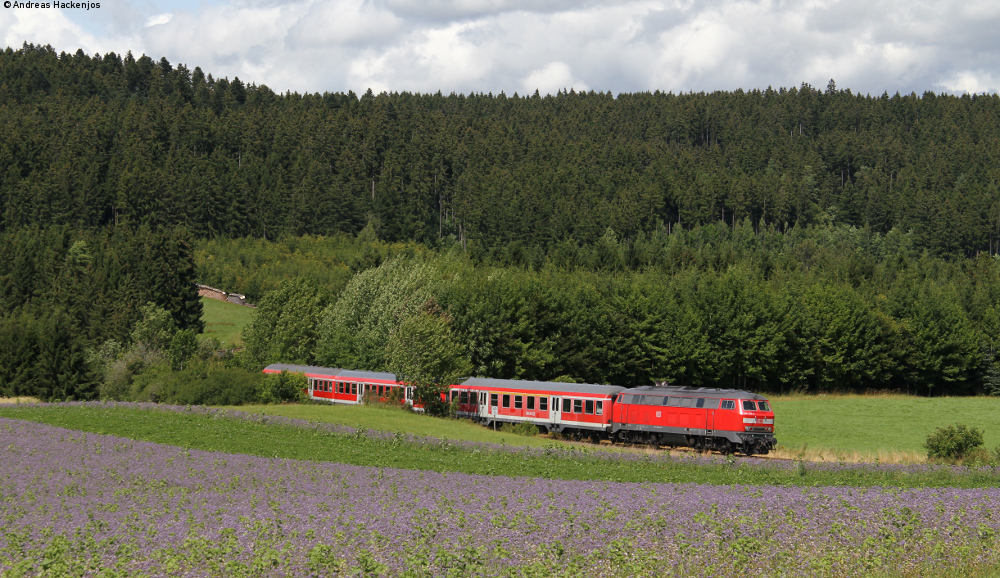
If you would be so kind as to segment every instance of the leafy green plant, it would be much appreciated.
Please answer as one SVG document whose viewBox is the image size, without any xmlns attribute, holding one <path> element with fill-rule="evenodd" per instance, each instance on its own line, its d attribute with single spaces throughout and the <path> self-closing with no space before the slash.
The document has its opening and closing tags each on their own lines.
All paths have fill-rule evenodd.
<svg viewBox="0 0 1000 578">
<path fill-rule="evenodd" d="M 303 392 L 308 388 L 308 380 L 304 374 L 292 372 L 282 372 L 275 374 L 268 374 L 261 381 L 257 387 L 256 396 L 259 402 L 267 404 L 294 401 L 304 401 L 306 396 Z"/>
<path fill-rule="evenodd" d="M 504 432 L 527 437 L 532 437 L 538 435 L 539 431 L 539 427 L 531 423 L 522 422 L 515 424 L 505 424 L 499 429 Z"/>
<path fill-rule="evenodd" d="M 960 459 L 968 455 L 974 450 L 983 445 L 983 432 L 975 427 L 969 428 L 963 424 L 957 424 L 937 429 L 928 437 L 924 446 L 928 452 L 928 457 L 932 459 Z"/>
</svg>

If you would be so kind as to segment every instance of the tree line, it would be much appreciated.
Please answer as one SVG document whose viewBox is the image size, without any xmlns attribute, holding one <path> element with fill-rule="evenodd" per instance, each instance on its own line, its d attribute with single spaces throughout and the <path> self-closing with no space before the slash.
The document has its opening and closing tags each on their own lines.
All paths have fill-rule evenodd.
<svg viewBox="0 0 1000 578">
<path fill-rule="evenodd" d="M 735 229 L 717 224 L 672 235 L 664 252 L 675 257 L 637 271 L 582 267 L 547 258 L 541 267 L 478 264 L 458 245 L 442 252 L 393 257 L 356 275 L 335 295 L 310 278 L 293 278 L 263 296 L 253 321 L 245 329 L 241 364 L 254 369 L 278 361 L 372 370 L 413 370 L 413 361 L 424 349 L 436 351 L 435 359 L 483 377 L 646 385 L 662 378 L 681 385 L 742 388 L 766 392 L 802 392 L 891 390 L 928 395 L 1000 394 L 1000 260 L 988 256 L 952 261 L 915 248 L 911 234 L 886 234 L 843 226 L 798 228 L 796 232 L 755 233 L 751 224 L 737 224 Z M 594 259 L 596 264 L 620 261 L 631 245 L 608 234 L 593 253 L 619 255 Z"/>
<path fill-rule="evenodd" d="M 80 227 L 185 225 L 196 238 L 280 238 L 284 236 L 356 234 L 368 225 L 386 242 L 415 242 L 436 247 L 454 240 L 487 260 L 516 260 L 547 254 L 559 244 L 594 246 L 610 228 L 627 241 L 713 223 L 749 222 L 755 231 L 835 223 L 874 230 L 912 232 L 913 245 L 947 257 L 995 254 L 1000 246 L 1000 98 L 996 95 L 859 95 L 835 86 L 685 94 L 564 92 L 554 95 L 364 93 L 280 94 L 241 79 L 217 79 L 199 69 L 144 57 L 58 53 L 47 46 L 27 45 L 0 53 L 0 120 L 6 132 L 0 150 L 0 229 L 58 224 Z"/>
<path fill-rule="evenodd" d="M 144 307 L 157 307 L 173 327 L 189 331 L 192 336 L 203 329 L 196 285 L 190 233 L 183 229 L 124 226 L 84 230 L 61 226 L 10 229 L 0 232 L 0 396 L 36 396 L 46 399 L 86 399 L 97 395 L 100 378 L 92 353 L 106 342 L 127 342 L 144 315 Z"/>
</svg>

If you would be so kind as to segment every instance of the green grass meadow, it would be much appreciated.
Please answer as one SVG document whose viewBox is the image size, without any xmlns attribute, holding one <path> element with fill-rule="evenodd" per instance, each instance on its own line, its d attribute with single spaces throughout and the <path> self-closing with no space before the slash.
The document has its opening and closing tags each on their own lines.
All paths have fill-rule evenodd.
<svg viewBox="0 0 1000 578">
<path fill-rule="evenodd" d="M 904 452 L 924 454 L 923 442 L 936 428 L 959 423 L 984 430 L 985 448 L 992 449 L 1000 445 L 1000 398 L 985 397 L 965 398 L 928 398 L 898 395 L 860 396 L 827 395 L 823 396 L 782 396 L 770 398 L 776 417 L 776 435 L 780 447 L 793 454 L 804 447 L 813 450 L 874 455 L 880 452 Z M 375 407 L 317 405 L 280 405 L 235 407 L 231 409 L 359 427 L 405 432 L 417 435 L 469 441 L 499 443 L 500 438 L 510 445 L 538 446 L 552 441 L 545 438 L 528 438 L 490 430 L 466 420 L 446 420 L 400 411 L 393 411 Z"/>
<path fill-rule="evenodd" d="M 203 309 L 202 319 L 205 323 L 205 329 L 202 336 L 206 338 L 214 337 L 220 340 L 226 348 L 238 347 L 242 346 L 241 335 L 243 327 L 252 319 L 253 308 L 203 297 L 200 299 Z"/>
<path fill-rule="evenodd" d="M 817 396 L 781 396 L 770 398 L 775 414 L 775 428 L 780 447 L 795 451 L 803 447 L 844 452 L 876 453 L 881 452 L 925 452 L 923 445 L 926 439 L 936 428 L 959 423 L 978 428 L 984 432 L 985 448 L 992 449 L 1000 445 L 1000 397 L 952 397 L 930 398 L 900 395 L 821 395 Z"/>
<path fill-rule="evenodd" d="M 585 448 L 562 452 L 558 446 L 537 451 L 521 452 L 483 447 L 464 448 L 445 443 L 410 442 L 399 438 L 375 438 L 362 435 L 323 432 L 314 429 L 253 420 L 165 410 L 91 406 L 0 405 L 0 417 L 29 420 L 84 432 L 110 435 L 194 449 L 271 457 L 333 462 L 372 467 L 384 467 L 503 476 L 521 476 L 560 479 L 632 482 L 719 484 L 880 487 L 997 487 L 1000 478 L 993 469 L 962 471 L 943 469 L 916 471 L 862 467 L 824 469 L 781 467 L 782 462 L 766 460 L 709 464 L 681 459 L 655 459 L 639 456 L 622 456 L 616 459 L 608 452 Z"/>
<path fill-rule="evenodd" d="M 474 442 L 505 444 L 511 446 L 542 447 L 551 445 L 555 440 L 543 437 L 527 437 L 503 431 L 495 431 L 467 420 L 438 418 L 384 406 L 361 406 L 322 404 L 287 404 L 275 405 L 231 406 L 226 409 L 343 425 L 349 427 L 408 433 L 413 435 Z"/>
</svg>

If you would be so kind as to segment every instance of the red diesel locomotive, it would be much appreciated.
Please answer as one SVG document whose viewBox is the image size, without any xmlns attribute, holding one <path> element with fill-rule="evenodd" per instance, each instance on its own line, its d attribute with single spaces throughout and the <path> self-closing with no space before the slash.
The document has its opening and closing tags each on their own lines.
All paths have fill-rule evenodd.
<svg viewBox="0 0 1000 578">
<path fill-rule="evenodd" d="M 741 390 L 668 386 L 644 386 L 628 389 L 619 386 L 477 378 L 472 378 L 451 387 L 447 398 L 455 404 L 457 415 L 488 426 L 500 423 L 530 423 L 547 431 L 613 442 L 692 447 L 701 450 L 716 450 L 726 453 L 765 454 L 775 447 L 773 411 L 765 397 Z M 414 406 L 413 387 L 397 381 L 395 374 L 286 364 L 273 364 L 264 369 L 265 373 L 291 371 L 305 374 L 309 384 L 307 392 L 313 400 L 334 403 L 361 404 L 366 392 L 380 400 L 395 398 Z"/>
</svg>

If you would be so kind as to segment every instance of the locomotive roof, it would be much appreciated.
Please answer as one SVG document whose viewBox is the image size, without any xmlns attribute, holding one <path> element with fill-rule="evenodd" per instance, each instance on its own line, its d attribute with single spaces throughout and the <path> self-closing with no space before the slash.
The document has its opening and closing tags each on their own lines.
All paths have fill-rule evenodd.
<svg viewBox="0 0 1000 578">
<path fill-rule="evenodd" d="M 395 381 L 396 377 L 395 374 L 384 372 L 363 371 L 305 365 L 286 364 L 282 363 L 270 364 L 266 369 L 282 371 L 287 371 L 298 372 L 316 375 L 328 376 L 332 378 L 344 378 L 367 379 Z"/>
<path fill-rule="evenodd" d="M 582 384 L 501 379 L 472 377 L 460 385 L 467 386 L 490 387 L 516 389 L 531 389 L 564 393 L 583 393 L 603 395 L 612 395 L 620 392 L 625 389 L 619 386 L 591 384 Z"/>
<path fill-rule="evenodd" d="M 666 396 L 670 395 L 686 397 L 719 398 L 726 398 L 766 400 L 766 398 L 758 394 L 742 390 L 698 387 L 682 386 L 640 386 L 620 392 L 624 394 L 657 395 L 662 395 Z"/>
</svg>

